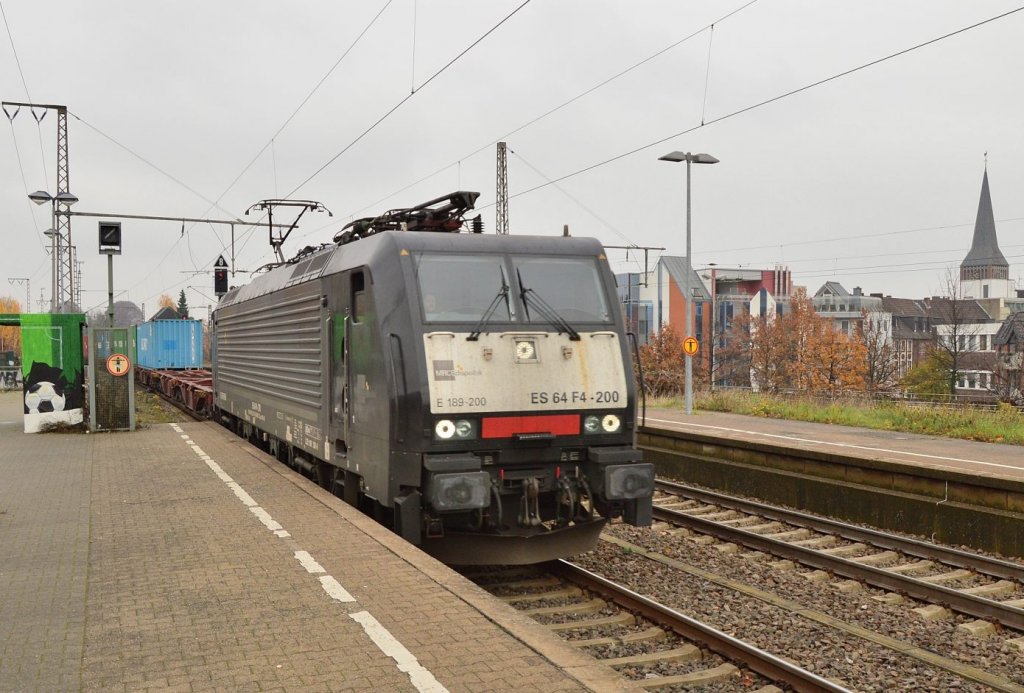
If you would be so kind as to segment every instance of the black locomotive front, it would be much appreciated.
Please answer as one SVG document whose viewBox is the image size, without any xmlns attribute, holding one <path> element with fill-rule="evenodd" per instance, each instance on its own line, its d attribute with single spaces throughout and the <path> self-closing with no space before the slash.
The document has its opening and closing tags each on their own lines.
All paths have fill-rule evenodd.
<svg viewBox="0 0 1024 693">
<path fill-rule="evenodd" d="M 584 551 L 593 545 L 606 518 L 621 516 L 632 525 L 650 524 L 654 471 L 635 448 L 635 398 L 630 355 L 614 291 L 614 281 L 599 243 L 589 239 L 537 237 L 421 236 L 402 240 L 403 275 L 409 287 L 407 305 L 413 332 L 415 374 L 408 374 L 419 386 L 403 400 L 408 421 L 418 424 L 406 434 L 422 441 L 422 486 L 412 493 L 420 510 L 424 548 L 453 562 L 531 562 Z"/>
</svg>

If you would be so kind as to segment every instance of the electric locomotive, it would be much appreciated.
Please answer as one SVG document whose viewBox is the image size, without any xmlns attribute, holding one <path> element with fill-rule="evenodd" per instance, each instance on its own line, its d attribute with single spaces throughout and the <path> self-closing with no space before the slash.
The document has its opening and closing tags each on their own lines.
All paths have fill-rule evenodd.
<svg viewBox="0 0 1024 693">
<path fill-rule="evenodd" d="M 325 247 L 309 250 L 225 295 L 214 314 L 214 397 L 222 421 L 347 500 L 391 525 L 398 534 L 447 562 L 456 564 L 533 563 L 592 549 L 606 520 L 617 516 L 634 525 L 650 525 L 654 472 L 635 447 L 636 399 L 631 353 L 616 299 L 615 282 L 599 242 L 586 238 L 482 235 L 478 217 L 463 227 L 479 193 L 457 192 L 421 205 L 350 223 Z"/>
</svg>

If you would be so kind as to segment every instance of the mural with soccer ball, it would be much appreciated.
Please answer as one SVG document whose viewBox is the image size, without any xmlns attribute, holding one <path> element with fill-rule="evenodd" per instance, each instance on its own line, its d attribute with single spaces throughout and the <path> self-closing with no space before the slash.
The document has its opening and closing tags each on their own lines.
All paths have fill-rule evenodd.
<svg viewBox="0 0 1024 693">
<path fill-rule="evenodd" d="M 83 420 L 83 389 L 84 379 L 81 330 L 84 323 L 84 314 L 21 314 L 23 391 L 24 397 L 24 432 L 33 433 L 55 426 L 80 424 Z"/>
</svg>

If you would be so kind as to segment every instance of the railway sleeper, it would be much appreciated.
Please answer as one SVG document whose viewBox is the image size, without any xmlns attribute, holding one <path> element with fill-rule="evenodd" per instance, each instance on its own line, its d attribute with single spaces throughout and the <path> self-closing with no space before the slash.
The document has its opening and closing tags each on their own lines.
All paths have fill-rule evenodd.
<svg viewBox="0 0 1024 693">
<path fill-rule="evenodd" d="M 883 551 L 878 553 L 852 558 L 851 560 L 860 564 L 868 566 L 876 566 L 899 558 L 899 554 L 893 551 Z"/>
<path fill-rule="evenodd" d="M 869 547 L 862 543 L 855 543 L 851 544 L 845 545 L 819 550 L 825 554 L 840 557 L 851 557 L 861 552 L 869 549 Z"/>
<path fill-rule="evenodd" d="M 580 588 L 573 586 L 569 586 L 563 589 L 534 594 L 522 595 L 511 595 L 501 596 L 500 599 L 508 603 L 526 603 L 554 599 L 578 597 L 582 596 L 583 592 Z"/>
<path fill-rule="evenodd" d="M 831 547 L 838 541 L 837 537 L 830 535 L 820 537 L 816 537 L 790 542 L 795 546 L 813 549 L 822 549 Z"/>
<path fill-rule="evenodd" d="M 1016 589 L 1016 584 L 1008 580 L 999 580 L 997 582 L 961 590 L 964 593 L 989 598 L 995 598 L 1007 596 L 1014 593 Z"/>
<path fill-rule="evenodd" d="M 608 608 L 608 603 L 601 599 L 595 598 L 588 601 L 548 607 L 541 607 L 522 610 L 523 614 L 533 617 L 538 616 L 570 615 L 575 614 L 591 614 L 598 613 L 603 609 Z"/>
<path fill-rule="evenodd" d="M 700 686 L 718 682 L 725 681 L 738 675 L 739 670 L 735 665 L 725 663 L 710 669 L 697 671 L 682 675 L 661 677 L 636 681 L 632 683 L 643 689 L 654 689 L 673 685 L 684 686 Z"/>
<path fill-rule="evenodd" d="M 700 515 L 699 517 L 704 520 L 716 522 L 723 524 L 730 521 L 741 521 L 746 518 L 740 516 L 735 510 L 722 510 L 724 511 Z"/>
<path fill-rule="evenodd" d="M 890 567 L 886 569 L 889 572 L 900 574 L 906 574 L 929 570 L 935 568 L 936 565 L 934 561 L 928 560 L 920 560 L 912 562 Z"/>
<path fill-rule="evenodd" d="M 740 527 L 746 531 L 758 534 L 766 534 L 778 530 L 783 529 L 784 525 L 782 523 L 775 521 L 770 521 L 770 522 Z"/>
<path fill-rule="evenodd" d="M 815 535 L 809 530 L 804 528 L 796 529 L 762 535 L 767 538 L 782 541 L 800 540 L 810 538 L 811 538 Z"/>
<path fill-rule="evenodd" d="M 642 666 L 660 663 L 679 662 L 696 662 L 702 660 L 704 655 L 699 648 L 691 644 L 684 644 L 683 646 L 672 649 L 653 652 L 637 655 L 601 660 L 604 664 L 617 668 L 634 665 Z"/>
<path fill-rule="evenodd" d="M 668 635 L 664 629 L 656 626 L 652 626 L 642 631 L 632 632 L 621 636 L 601 637 L 586 639 L 565 641 L 575 648 L 582 648 L 598 646 L 615 646 L 642 643 L 655 643 L 667 639 Z"/>
<path fill-rule="evenodd" d="M 621 613 L 599 618 L 562 623 L 545 624 L 548 629 L 557 632 L 585 629 L 598 628 L 610 626 L 630 626 L 635 624 L 636 620 L 635 616 L 627 612 L 621 612 Z"/>
<path fill-rule="evenodd" d="M 503 588 L 512 590 L 527 589 L 537 589 L 562 585 L 566 584 L 557 577 L 549 576 L 539 578 L 523 580 L 505 583 L 500 583 L 497 585 Z"/>
<path fill-rule="evenodd" d="M 963 569 L 955 570 L 935 575 L 928 576 L 917 578 L 922 581 L 932 584 L 941 584 L 953 582 L 975 576 L 971 571 Z"/>
</svg>

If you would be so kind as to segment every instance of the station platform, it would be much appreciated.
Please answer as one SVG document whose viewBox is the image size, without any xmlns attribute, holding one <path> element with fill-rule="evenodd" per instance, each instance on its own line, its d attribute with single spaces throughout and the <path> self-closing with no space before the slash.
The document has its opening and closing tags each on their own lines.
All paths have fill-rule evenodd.
<svg viewBox="0 0 1024 693">
<path fill-rule="evenodd" d="M 126 690 L 339 691 L 615 691 L 625 686 L 617 674 L 558 640 L 555 636 L 336 498 L 213 423 L 159 424 L 130 433 L 76 434 L 22 434 L 20 393 L 0 393 L 0 691 Z"/>
<path fill-rule="evenodd" d="M 683 410 L 647 408 L 646 424 L 650 427 L 681 430 L 728 439 L 765 443 L 818 452 L 849 455 L 882 462 L 906 465 L 928 469 L 959 472 L 984 477 L 1024 482 L 1024 450 L 1021 446 L 963 440 L 903 432 L 788 420 L 699 410 L 688 416 Z"/>
</svg>

